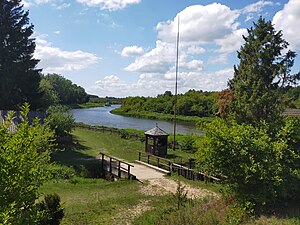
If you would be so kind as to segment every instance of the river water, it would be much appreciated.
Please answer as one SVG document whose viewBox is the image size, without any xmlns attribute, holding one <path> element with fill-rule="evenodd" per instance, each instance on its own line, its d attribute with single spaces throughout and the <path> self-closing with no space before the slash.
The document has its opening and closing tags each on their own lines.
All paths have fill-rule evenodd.
<svg viewBox="0 0 300 225">
<path fill-rule="evenodd" d="M 132 128 L 138 130 L 143 130 L 147 131 L 153 128 L 157 125 L 163 130 L 168 133 L 173 133 L 173 123 L 171 122 L 158 120 L 142 119 L 117 115 L 110 113 L 111 110 L 115 108 L 120 107 L 119 105 L 113 105 L 108 107 L 101 107 L 85 109 L 75 109 L 71 110 L 76 122 L 82 122 L 86 124 L 103 126 L 119 128 Z M 176 133 L 181 134 L 190 134 L 192 133 L 197 134 L 201 134 L 202 131 L 196 130 L 194 126 L 181 123 L 177 123 L 176 129 Z"/>
</svg>

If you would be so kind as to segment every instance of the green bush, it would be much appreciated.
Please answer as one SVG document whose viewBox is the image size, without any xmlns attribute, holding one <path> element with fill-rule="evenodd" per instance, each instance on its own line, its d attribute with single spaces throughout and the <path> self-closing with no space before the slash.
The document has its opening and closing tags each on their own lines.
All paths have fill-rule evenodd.
<svg viewBox="0 0 300 225">
<path fill-rule="evenodd" d="M 46 123 L 50 126 L 52 130 L 54 130 L 57 140 L 64 140 L 65 137 L 70 135 L 71 131 L 72 132 L 74 120 L 73 115 L 69 112 L 67 107 L 61 105 L 58 105 L 54 106 L 50 106 L 48 110 L 47 111 L 47 116 Z"/>
<path fill-rule="evenodd" d="M 101 161 L 87 161 L 89 162 L 78 164 L 79 165 L 74 165 L 73 167 L 75 171 L 77 176 L 87 178 L 103 178 L 104 175 L 102 170 Z"/>
<path fill-rule="evenodd" d="M 300 118 L 290 118 L 285 120 L 285 124 L 275 131 L 271 124 L 263 124 L 258 128 L 251 125 L 241 124 L 231 121 L 230 123 L 220 119 L 216 120 L 209 124 L 205 130 L 205 136 L 202 140 L 198 152 L 198 164 L 201 170 L 214 175 L 222 175 L 223 179 L 229 184 L 232 191 L 237 195 L 238 199 L 245 203 L 249 202 L 254 205 L 261 206 L 267 204 L 271 204 L 280 199 L 299 198 L 299 172 L 300 122 Z M 269 133 L 272 129 L 272 134 Z"/>
<path fill-rule="evenodd" d="M 197 150 L 196 145 L 195 147 L 196 141 L 196 137 L 193 135 L 186 135 L 183 139 L 180 145 L 181 150 L 185 151 L 189 151 L 193 152 Z"/>
<path fill-rule="evenodd" d="M 52 148 L 52 144 L 54 135 L 48 126 L 39 123 L 38 119 L 34 120 L 31 126 L 29 124 L 27 116 L 30 107 L 26 103 L 21 109 L 21 113 L 23 120 L 11 134 L 8 129 L 12 121 L 12 113 L 7 119 L 5 124 L 0 123 L 0 208 L 0 224 L 12 224 L 16 225 L 21 224 L 35 224 L 37 217 L 37 211 L 35 202 L 38 197 L 37 191 L 40 186 L 49 179 L 48 172 L 46 167 L 49 162 L 50 158 L 49 152 Z"/>
<path fill-rule="evenodd" d="M 41 201 L 38 205 L 39 207 L 39 211 L 43 213 L 42 214 L 39 224 L 40 225 L 58 225 L 61 223 L 60 222 L 64 216 L 64 209 L 61 205 L 60 203 L 60 199 L 59 195 L 55 193 L 56 194 L 49 194 L 45 196 L 43 201 Z"/>
<path fill-rule="evenodd" d="M 73 167 L 62 165 L 54 163 L 51 164 L 47 166 L 47 168 L 48 171 L 51 176 L 52 179 L 67 179 L 71 178 L 75 176 L 76 172 Z"/>
</svg>

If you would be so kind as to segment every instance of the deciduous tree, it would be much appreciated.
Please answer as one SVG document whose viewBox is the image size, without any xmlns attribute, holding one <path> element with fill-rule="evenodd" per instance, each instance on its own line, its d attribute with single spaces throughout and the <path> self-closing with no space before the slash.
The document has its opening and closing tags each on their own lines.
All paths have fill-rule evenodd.
<svg viewBox="0 0 300 225">
<path fill-rule="evenodd" d="M 0 224 L 12 224 L 16 225 L 31 224 L 40 224 L 36 223 L 39 219 L 35 200 L 36 201 L 38 197 L 37 189 L 49 178 L 46 170 L 46 166 L 50 159 L 49 152 L 51 148 L 54 135 L 48 126 L 40 124 L 37 119 L 30 126 L 28 122 L 27 115 L 29 108 L 26 104 L 22 109 L 21 113 L 23 120 L 21 124 L 19 124 L 15 132 L 11 133 L 7 130 L 13 117 L 9 117 L 5 124 L 0 123 L 0 208 Z"/>
</svg>

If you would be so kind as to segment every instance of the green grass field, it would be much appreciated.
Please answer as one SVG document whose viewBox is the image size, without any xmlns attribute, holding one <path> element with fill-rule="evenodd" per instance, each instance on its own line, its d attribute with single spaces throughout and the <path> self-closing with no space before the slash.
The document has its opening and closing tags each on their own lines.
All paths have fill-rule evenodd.
<svg viewBox="0 0 300 225">
<path fill-rule="evenodd" d="M 131 162 L 137 158 L 137 151 L 144 151 L 144 143 L 136 140 L 124 139 L 117 135 L 76 128 L 73 133 L 74 139 L 74 143 L 53 154 L 53 160 L 55 164 L 50 167 L 54 170 L 68 174 L 67 179 L 54 179 L 43 185 L 38 191 L 44 194 L 57 193 L 61 197 L 61 201 L 65 209 L 65 216 L 60 224 L 71 225 L 126 224 L 176 224 L 180 225 L 185 221 L 192 221 L 188 224 L 240 224 L 238 223 L 228 223 L 228 221 L 234 221 L 230 218 L 236 219 L 234 215 L 228 214 L 229 206 L 222 200 L 215 202 L 205 202 L 193 201 L 178 211 L 174 207 L 174 199 L 171 195 L 158 197 L 144 195 L 138 191 L 142 184 L 136 181 L 122 180 L 112 182 L 102 179 L 95 179 L 85 178 L 86 173 L 82 170 L 76 171 L 76 168 L 84 167 L 94 162 L 99 162 L 96 159 L 100 151 L 129 161 Z M 274 216 L 262 216 L 258 218 L 247 221 L 247 224 L 282 224 L 287 225 L 300 224 L 299 216 L 299 212 L 296 212 L 291 215 L 278 217 Z M 181 177 L 176 176 L 172 176 L 171 179 L 179 180 L 187 184 L 217 192 L 222 189 L 222 185 L 189 181 Z M 191 157 L 190 153 L 186 153 L 182 151 L 174 151 L 170 150 L 169 154 L 173 157 L 174 154 L 178 159 Z M 143 202 L 149 207 L 147 211 L 143 211 L 138 214 L 133 213 L 132 209 L 137 208 L 137 212 L 144 207 Z M 64 174 L 59 177 L 66 177 Z"/>
<path fill-rule="evenodd" d="M 71 225 L 83 225 L 112 224 L 115 217 L 120 211 L 138 203 L 140 200 L 148 198 L 138 193 L 139 183 L 135 181 L 122 180 L 114 182 L 112 182 L 101 179 L 74 178 L 69 180 L 64 180 L 57 182 L 50 182 L 44 185 L 39 191 L 46 194 L 55 192 L 58 193 L 65 208 L 65 216 L 61 224 Z"/>
</svg>

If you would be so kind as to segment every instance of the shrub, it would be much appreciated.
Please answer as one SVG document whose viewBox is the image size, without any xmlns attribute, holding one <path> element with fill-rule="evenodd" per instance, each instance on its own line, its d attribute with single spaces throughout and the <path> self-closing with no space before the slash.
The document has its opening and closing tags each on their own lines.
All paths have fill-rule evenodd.
<svg viewBox="0 0 300 225">
<path fill-rule="evenodd" d="M 40 212 L 42 212 L 42 214 L 39 225 L 58 225 L 61 223 L 60 222 L 64 216 L 64 208 L 61 206 L 60 201 L 60 197 L 56 193 L 54 194 L 49 194 L 45 196 L 43 201 L 38 204 Z"/>
<path fill-rule="evenodd" d="M 198 164 L 201 170 L 216 175 L 222 175 L 232 190 L 243 203 L 249 202 L 252 205 L 262 206 L 266 204 L 270 204 L 280 199 L 285 199 L 299 196 L 299 162 L 299 149 L 300 119 L 293 118 L 286 120 L 284 125 L 277 130 L 272 129 L 270 124 L 263 124 L 258 128 L 252 125 L 240 124 L 231 121 L 230 123 L 220 119 L 214 121 L 205 129 L 205 136 L 202 140 L 198 152 Z M 273 130 L 271 135 L 269 130 Z"/>
<path fill-rule="evenodd" d="M 74 119 L 72 114 L 68 111 L 67 107 L 61 105 L 57 105 L 55 106 L 50 106 L 48 110 L 47 111 L 47 117 L 46 121 L 54 132 L 56 137 L 58 141 L 63 139 L 67 136 L 69 136 L 72 131 L 73 127 Z"/>
<path fill-rule="evenodd" d="M 193 151 L 197 150 L 195 146 L 196 141 L 196 137 L 193 135 L 186 135 L 182 141 L 180 146 L 181 148 L 181 150 L 186 151 Z"/>
<path fill-rule="evenodd" d="M 8 132 L 12 119 L 12 115 L 9 116 L 5 124 L 0 123 L 0 197 L 0 224 L 12 224 L 16 225 L 21 224 L 35 224 L 37 217 L 37 210 L 35 206 L 35 202 L 38 197 L 37 190 L 43 183 L 49 179 L 48 173 L 46 167 L 50 160 L 49 151 L 51 150 L 54 134 L 47 125 L 40 124 L 36 118 L 30 126 L 27 117 L 29 110 L 29 105 L 27 104 L 21 107 L 21 113 L 23 120 L 17 127 L 16 131 L 12 133 Z"/>
</svg>

